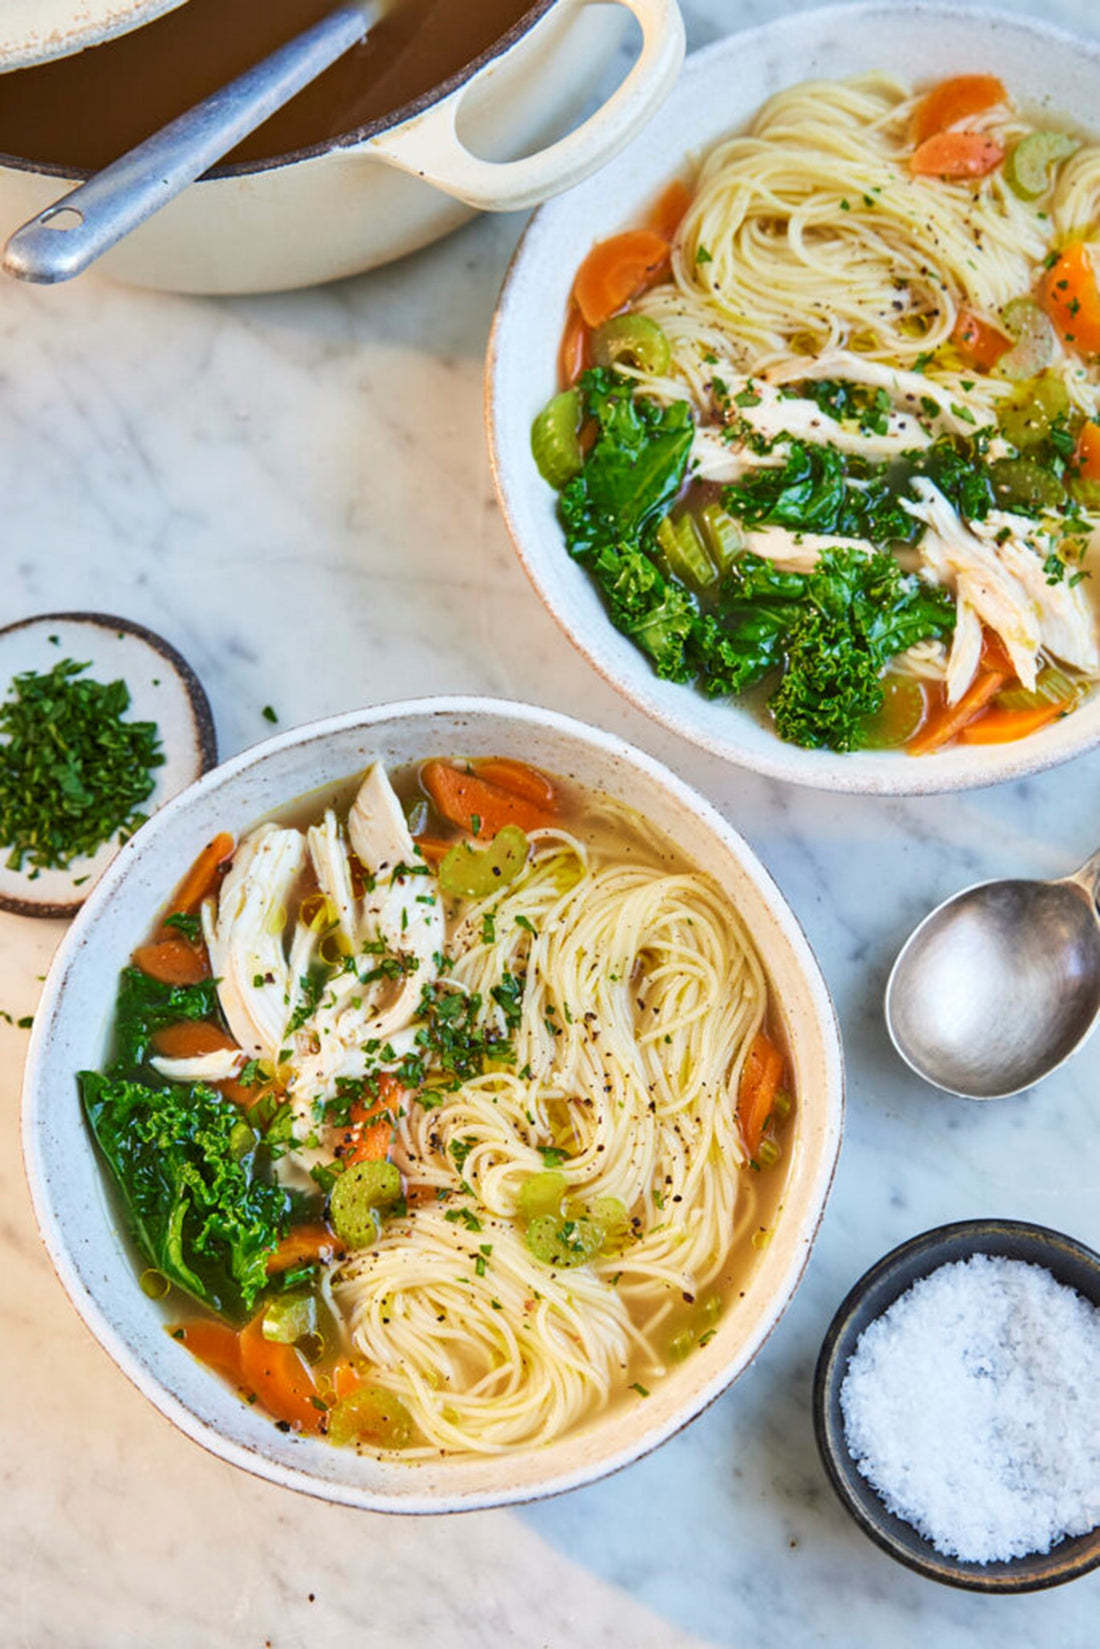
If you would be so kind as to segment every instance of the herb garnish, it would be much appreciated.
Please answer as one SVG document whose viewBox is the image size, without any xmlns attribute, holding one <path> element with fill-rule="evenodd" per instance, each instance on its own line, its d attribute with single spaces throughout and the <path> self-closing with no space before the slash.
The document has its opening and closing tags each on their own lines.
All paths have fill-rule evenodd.
<svg viewBox="0 0 1100 1649">
<path fill-rule="evenodd" d="M 48 673 L 25 672 L 13 678 L 13 696 L 0 705 L 0 839 L 9 846 L 8 869 L 21 870 L 26 862 L 35 869 L 66 868 L 75 858 L 91 854 L 117 834 L 124 838 L 133 833 L 147 816 L 137 809 L 154 789 L 153 769 L 164 763 L 156 723 L 123 720 L 131 700 L 124 680 L 103 684 L 83 675 L 90 665 L 63 658 Z"/>
</svg>

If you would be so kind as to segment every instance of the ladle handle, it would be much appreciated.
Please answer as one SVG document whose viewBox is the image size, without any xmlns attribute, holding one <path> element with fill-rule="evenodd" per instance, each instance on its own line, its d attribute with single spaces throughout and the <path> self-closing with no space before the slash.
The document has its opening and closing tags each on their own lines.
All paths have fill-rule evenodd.
<svg viewBox="0 0 1100 1649">
<path fill-rule="evenodd" d="M 182 191 L 361 40 L 377 20 L 381 8 L 376 0 L 356 0 L 346 3 L 39 214 L 10 237 L 3 256 L 3 270 L 19 279 L 51 285 L 78 275 Z"/>
<path fill-rule="evenodd" d="M 1100 905 L 1100 848 L 1067 880 L 1082 886 L 1092 899 L 1094 905 Z"/>
</svg>

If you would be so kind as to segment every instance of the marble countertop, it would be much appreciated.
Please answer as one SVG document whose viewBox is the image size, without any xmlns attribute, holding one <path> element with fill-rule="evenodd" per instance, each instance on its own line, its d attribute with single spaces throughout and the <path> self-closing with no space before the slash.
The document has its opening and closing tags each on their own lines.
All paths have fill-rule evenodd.
<svg viewBox="0 0 1100 1649">
<path fill-rule="evenodd" d="M 849 1070 L 847 1131 L 834 1192 L 807 1274 L 787 1316 L 752 1368 L 712 1409 L 652 1457 L 602 1484 L 521 1509 L 410 1521 L 327 1506 L 255 1480 L 204 1454 L 145 1403 L 85 1331 L 54 1277 L 36 1233 L 18 1154 L 18 1099 L 26 1032 L 6 1021 L 32 1013 L 59 926 L 0 915 L 0 1233 L 2 1237 L 0 1523 L 7 1560 L 0 1642 L 14 1649 L 371 1646 L 397 1643 L 453 1649 L 786 1648 L 863 1644 L 901 1649 L 1092 1649 L 1100 1619 L 1100 1573 L 1051 1593 L 989 1600 L 937 1587 L 893 1565 L 840 1512 L 817 1459 L 810 1420 L 810 1375 L 826 1324 L 853 1280 L 889 1247 L 941 1221 L 1000 1214 L 1051 1224 L 1100 1248 L 1100 1154 L 1096 1126 L 1098 1042 L 1035 1093 L 987 1107 L 947 1098 L 905 1073 L 886 1041 L 880 1005 L 887 970 L 908 929 L 940 898 L 981 877 L 1064 874 L 1096 847 L 1100 753 L 1027 782 L 954 797 L 885 801 L 792 789 L 725 766 L 660 732 L 621 702 L 575 654 L 526 585 L 493 498 L 481 421 L 481 365 L 494 300 L 522 219 L 483 219 L 402 265 L 307 294 L 212 302 L 129 292 L 88 278 L 65 290 L 0 289 L 0 490 L 5 516 L 0 622 L 58 608 L 112 610 L 154 627 L 181 649 L 207 683 L 225 755 L 264 737 L 269 703 L 283 726 L 385 698 L 452 690 L 516 697 L 574 713 L 636 741 L 699 786 L 751 841 L 791 901 L 819 955 L 841 1018 Z M 692 44 L 789 8 L 776 0 L 695 0 L 686 7 Z M 1048 18 L 1096 32 L 1092 0 L 1045 0 Z"/>
</svg>

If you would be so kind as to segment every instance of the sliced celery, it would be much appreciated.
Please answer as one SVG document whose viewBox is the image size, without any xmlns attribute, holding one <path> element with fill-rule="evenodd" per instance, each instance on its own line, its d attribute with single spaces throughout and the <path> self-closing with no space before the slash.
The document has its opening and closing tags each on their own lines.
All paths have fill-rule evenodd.
<svg viewBox="0 0 1100 1649">
<path fill-rule="evenodd" d="M 287 1344 L 293 1344 L 304 1337 L 315 1333 L 317 1326 L 316 1300 L 312 1294 L 300 1293 L 286 1293 L 275 1298 L 265 1309 L 262 1324 L 263 1335 L 266 1340 Z"/>
<path fill-rule="evenodd" d="M 327 1420 L 327 1436 L 331 1442 L 343 1446 L 363 1442 L 385 1449 L 403 1449 L 414 1440 L 415 1424 L 407 1408 L 396 1395 L 379 1386 L 361 1385 L 331 1407 Z"/>
<path fill-rule="evenodd" d="M 554 396 L 535 419 L 531 432 L 531 450 L 540 474 L 549 485 L 560 491 L 583 468 L 584 458 L 578 433 L 582 410 L 580 393 L 574 388 Z"/>
<path fill-rule="evenodd" d="M 556 1269 L 570 1268 L 585 1264 L 597 1254 L 603 1243 L 605 1234 L 602 1227 L 586 1219 L 564 1220 L 551 1214 L 544 1214 L 531 1221 L 527 1229 L 526 1238 L 527 1246 L 536 1259 Z"/>
<path fill-rule="evenodd" d="M 545 1215 L 559 1216 L 567 1185 L 566 1176 L 554 1170 L 534 1173 L 523 1182 L 519 1195 L 519 1209 L 523 1218 L 530 1221 Z"/>
<path fill-rule="evenodd" d="M 1020 686 L 1008 688 L 996 695 L 994 703 L 997 708 L 1013 711 L 1023 711 L 1042 708 L 1052 704 L 1074 704 L 1079 696 L 1079 686 L 1069 676 L 1056 666 L 1048 665 L 1040 671 L 1033 691 Z"/>
<path fill-rule="evenodd" d="M 663 519 L 657 529 L 657 542 L 672 574 L 683 583 L 702 589 L 715 581 L 717 572 L 707 553 L 700 530 L 692 516 L 686 513 L 676 520 L 670 515 Z"/>
<path fill-rule="evenodd" d="M 1069 415 L 1070 407 L 1068 392 L 1061 378 L 1047 374 L 1029 383 L 1022 383 L 1014 396 L 999 407 L 998 422 L 1003 435 L 1023 454 L 1038 448 L 1044 443 L 1055 420 Z"/>
<path fill-rule="evenodd" d="M 999 506 L 1009 510 L 1020 508 L 1031 511 L 1058 508 L 1065 502 L 1066 492 L 1062 481 L 1043 465 L 1028 457 L 998 459 L 990 467 L 990 479 Z"/>
<path fill-rule="evenodd" d="M 593 358 L 598 366 L 609 367 L 625 362 L 643 372 L 656 376 L 666 372 L 671 362 L 670 345 L 664 332 L 654 321 L 643 315 L 628 313 L 613 317 L 601 325 L 593 334 L 592 343 Z"/>
<path fill-rule="evenodd" d="M 712 503 L 704 507 L 698 514 L 698 520 L 706 547 L 712 561 L 720 573 L 728 571 L 743 548 L 743 541 L 740 529 L 734 518 L 718 504 Z"/>
<path fill-rule="evenodd" d="M 899 675 L 889 675 L 882 681 L 883 701 L 880 709 L 863 724 L 859 740 L 859 748 L 869 750 L 887 750 L 901 747 L 917 732 L 925 713 L 925 698 L 920 683 L 913 678 Z"/>
<path fill-rule="evenodd" d="M 349 1166 L 338 1178 L 331 1193 L 329 1209 L 332 1226 L 340 1240 L 352 1248 L 370 1246 L 376 1240 L 380 1227 L 379 1210 L 397 1201 L 401 1194 L 401 1177 L 396 1167 L 388 1161 L 366 1161 Z"/>
<path fill-rule="evenodd" d="M 479 849 L 466 842 L 460 842 L 445 855 L 439 867 L 439 884 L 444 893 L 461 898 L 480 899 L 504 888 L 516 879 L 527 862 L 530 842 L 524 832 L 515 825 L 507 825 L 501 829 L 486 848 Z"/>
<path fill-rule="evenodd" d="M 1075 153 L 1081 146 L 1081 141 L 1066 133 L 1055 131 L 1039 131 L 1030 134 L 1015 145 L 1008 156 L 1003 169 L 1006 182 L 1019 198 L 1030 201 L 1042 195 L 1049 188 L 1051 167 Z"/>
<path fill-rule="evenodd" d="M 1050 366 L 1058 358 L 1060 348 L 1053 324 L 1038 303 L 1026 296 L 1011 301 L 1004 309 L 1002 318 L 1007 329 L 1016 341 L 1012 349 L 1000 357 L 997 366 L 998 374 L 1015 382 L 1033 378 Z"/>
</svg>

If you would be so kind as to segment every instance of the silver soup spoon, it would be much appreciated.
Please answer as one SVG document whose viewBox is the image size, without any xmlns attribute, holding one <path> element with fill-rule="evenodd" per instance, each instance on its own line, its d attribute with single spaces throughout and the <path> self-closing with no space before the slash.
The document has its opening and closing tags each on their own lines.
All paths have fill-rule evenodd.
<svg viewBox="0 0 1100 1649">
<path fill-rule="evenodd" d="M 1032 1086 L 1065 1061 L 1088 1036 L 1100 1011 L 1100 850 L 1074 874 L 1051 882 L 1011 879 L 983 883 L 967 889 L 940 905 L 917 927 L 897 957 L 887 985 L 885 1003 L 886 1025 L 898 1053 L 920 1077 L 947 1091 L 977 1100 L 1004 1097 Z"/>
</svg>

